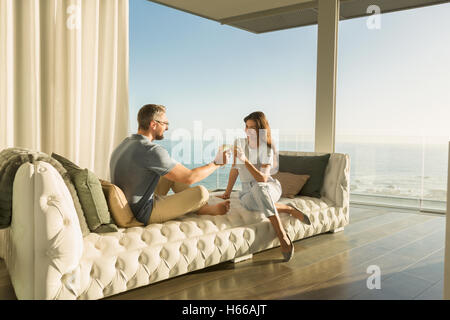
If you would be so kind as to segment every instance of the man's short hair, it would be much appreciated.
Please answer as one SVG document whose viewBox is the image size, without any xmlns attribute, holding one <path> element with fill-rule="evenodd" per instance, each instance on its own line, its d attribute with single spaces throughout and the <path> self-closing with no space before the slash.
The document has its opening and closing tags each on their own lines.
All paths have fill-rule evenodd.
<svg viewBox="0 0 450 320">
<path fill-rule="evenodd" d="M 139 110 L 137 118 L 139 129 L 142 130 L 146 131 L 149 129 L 150 121 L 156 119 L 160 116 L 166 112 L 166 108 L 164 106 L 160 105 L 150 104 L 146 104 L 148 105 L 145 105 Z"/>
</svg>

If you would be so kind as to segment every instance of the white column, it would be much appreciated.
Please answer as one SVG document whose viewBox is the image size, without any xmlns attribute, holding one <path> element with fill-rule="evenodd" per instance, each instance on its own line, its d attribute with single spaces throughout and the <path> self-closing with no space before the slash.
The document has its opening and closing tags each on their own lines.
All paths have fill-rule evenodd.
<svg viewBox="0 0 450 320">
<path fill-rule="evenodd" d="M 317 64 L 316 104 L 315 141 L 315 152 L 325 152 L 330 153 L 335 151 L 335 127 L 336 85 L 337 63 L 337 53 L 339 13 L 339 0 L 318 0 L 318 41 Z"/>
<path fill-rule="evenodd" d="M 447 199 L 446 227 L 445 255 L 444 264 L 444 293 L 443 298 L 450 301 L 450 142 L 449 140 L 448 170 Z"/>
</svg>

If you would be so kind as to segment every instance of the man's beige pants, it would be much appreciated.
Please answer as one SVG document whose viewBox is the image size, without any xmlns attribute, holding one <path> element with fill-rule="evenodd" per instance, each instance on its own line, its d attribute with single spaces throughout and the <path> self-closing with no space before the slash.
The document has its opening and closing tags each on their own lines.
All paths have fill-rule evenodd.
<svg viewBox="0 0 450 320">
<path fill-rule="evenodd" d="M 209 201 L 209 192 L 205 187 L 201 186 L 190 187 L 189 185 L 171 181 L 161 176 L 154 193 L 154 199 L 153 208 L 150 216 L 149 223 L 162 223 L 166 221 L 174 219 L 187 213 L 194 212 L 204 206 Z M 175 194 L 167 196 L 167 194 L 171 188 Z"/>
</svg>

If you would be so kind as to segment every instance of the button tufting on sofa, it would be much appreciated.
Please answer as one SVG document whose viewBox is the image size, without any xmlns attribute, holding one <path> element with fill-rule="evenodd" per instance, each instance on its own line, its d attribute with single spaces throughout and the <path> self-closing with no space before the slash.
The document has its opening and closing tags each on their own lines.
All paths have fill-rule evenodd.
<svg viewBox="0 0 450 320">
<path fill-rule="evenodd" d="M 17 288 L 26 287 L 30 288 L 28 296 L 19 290 L 16 294 L 18 298 L 40 298 L 63 299 L 67 298 L 88 299 L 97 299 L 160 281 L 241 256 L 271 248 L 280 244 L 269 220 L 262 213 L 246 211 L 241 205 L 236 193 L 231 194 L 231 211 L 223 216 L 201 216 L 191 213 L 166 223 L 123 229 L 117 232 L 103 234 L 91 233 L 83 238 L 80 232 L 75 233 L 74 229 L 79 226 L 75 209 L 67 209 L 67 199 L 71 199 L 68 191 L 61 192 L 65 186 L 62 180 L 52 186 L 54 168 L 49 165 L 41 174 L 46 180 L 41 184 L 33 182 L 33 170 L 16 175 L 15 185 L 23 189 L 30 185 L 39 187 L 30 189 L 30 199 L 40 199 L 40 205 L 34 207 L 44 213 L 42 223 L 32 227 L 42 231 L 42 225 L 51 225 L 53 233 L 49 239 L 45 238 L 45 233 L 28 232 L 43 237 L 32 256 L 45 258 L 30 264 L 28 274 L 38 274 L 38 270 L 46 270 L 55 266 L 62 269 L 52 279 L 41 276 L 42 280 L 36 289 L 21 283 L 39 283 L 18 273 L 11 267 L 11 279 L 19 284 Z M 280 219 L 293 241 L 346 226 L 349 220 L 348 197 L 348 156 L 340 154 L 331 154 L 322 192 L 323 198 L 299 197 L 292 199 L 280 199 L 281 202 L 295 201 L 299 208 L 308 215 L 313 225 L 307 226 L 288 214 L 280 214 Z M 21 221 L 36 221 L 29 218 L 32 213 L 24 208 L 13 212 L 13 218 L 21 218 L 20 223 L 15 223 L 15 235 L 26 224 Z M 59 281 L 61 276 L 61 288 L 50 294 L 35 295 L 35 291 L 46 292 L 48 286 L 45 281 Z M 76 269 L 80 270 L 76 286 L 71 284 L 69 275 Z M 8 266 L 19 263 L 17 255 L 5 260 Z M 223 201 L 215 198 L 215 194 L 211 194 L 210 205 Z M 19 247 L 22 239 L 12 237 L 13 245 Z M 24 199 L 22 194 L 16 198 L 15 207 L 21 203 L 16 200 Z M 293 152 L 292 155 L 316 155 Z M 46 167 L 40 164 L 35 168 Z"/>
<path fill-rule="evenodd" d="M 189 228 L 187 224 L 180 224 L 179 227 L 180 231 L 184 233 L 187 233 L 188 228 Z"/>
<path fill-rule="evenodd" d="M 169 256 L 169 255 L 168 251 L 164 248 L 160 251 L 159 255 L 162 259 L 167 260 L 167 259 Z"/>
<path fill-rule="evenodd" d="M 152 273 L 149 278 L 149 283 L 151 283 L 155 282 L 155 281 L 158 276 L 158 274 L 156 273 Z"/>
<path fill-rule="evenodd" d="M 170 231 L 167 227 L 163 227 L 160 231 L 163 236 L 168 237 L 168 236 L 170 232 Z"/>
<path fill-rule="evenodd" d="M 179 271 L 178 267 L 174 267 L 174 268 L 170 270 L 169 275 L 170 276 L 172 277 L 178 274 L 179 272 Z"/>
<path fill-rule="evenodd" d="M 198 241 L 197 246 L 197 247 L 199 250 L 203 250 L 205 249 L 205 245 L 203 241 Z"/>
<path fill-rule="evenodd" d="M 137 280 L 134 276 L 133 278 L 128 281 L 127 281 L 126 285 L 127 289 L 131 289 L 135 287 L 137 282 Z"/>
<path fill-rule="evenodd" d="M 124 247 L 126 246 L 128 242 L 127 237 L 123 236 L 119 239 L 119 241 L 118 242 L 120 246 Z"/>
<path fill-rule="evenodd" d="M 68 227 L 69 225 L 70 227 L 71 222 L 72 221 L 68 218 L 65 218 L 63 221 L 64 226 Z"/>
<path fill-rule="evenodd" d="M 92 265 L 90 272 L 90 277 L 93 278 L 97 278 L 98 276 L 98 272 L 96 272 L 96 268 L 95 265 Z"/>
</svg>

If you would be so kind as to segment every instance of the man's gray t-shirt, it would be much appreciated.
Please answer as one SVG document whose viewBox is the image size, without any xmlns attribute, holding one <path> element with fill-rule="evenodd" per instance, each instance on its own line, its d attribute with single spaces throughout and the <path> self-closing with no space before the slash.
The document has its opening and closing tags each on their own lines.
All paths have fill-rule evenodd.
<svg viewBox="0 0 450 320">
<path fill-rule="evenodd" d="M 124 193 L 133 213 L 137 220 L 147 225 L 150 217 L 153 206 L 153 195 L 160 178 L 172 170 L 177 163 L 162 146 L 153 143 L 143 135 L 138 134 L 134 134 L 125 139 L 112 153 L 110 161 L 110 166 L 111 182 L 119 187 Z"/>
</svg>

